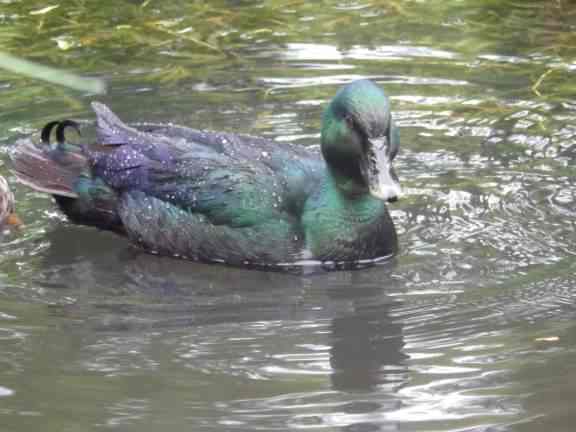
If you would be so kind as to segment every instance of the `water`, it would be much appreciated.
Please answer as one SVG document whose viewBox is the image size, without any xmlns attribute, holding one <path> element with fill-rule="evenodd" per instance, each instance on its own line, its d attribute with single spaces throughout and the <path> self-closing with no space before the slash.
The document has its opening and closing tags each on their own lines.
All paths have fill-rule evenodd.
<svg viewBox="0 0 576 432">
<path fill-rule="evenodd" d="M 383 86 L 392 97 L 395 118 L 401 129 L 401 151 L 396 164 L 406 197 L 389 206 L 400 235 L 401 253 L 393 262 L 365 270 L 298 276 L 198 264 L 144 255 L 113 235 L 67 224 L 48 198 L 15 185 L 24 231 L 4 234 L 0 254 L 0 430 L 237 431 L 312 430 L 335 431 L 571 431 L 575 420 L 576 376 L 575 184 L 576 110 L 573 39 L 576 10 L 571 2 L 405 1 L 390 2 L 258 3 L 223 1 L 204 5 L 188 2 L 102 2 L 101 13 L 69 1 L 53 11 L 30 15 L 46 5 L 3 2 L 0 35 L 26 54 L 109 80 L 109 93 L 101 99 L 128 121 L 167 121 L 233 131 L 248 132 L 307 145 L 317 145 L 321 108 L 343 82 L 368 76 Z M 0 138 L 5 153 L 18 137 L 35 133 L 46 121 L 68 116 L 89 120 L 89 96 L 0 75 Z M 195 38 L 214 47 L 198 45 Z"/>
</svg>

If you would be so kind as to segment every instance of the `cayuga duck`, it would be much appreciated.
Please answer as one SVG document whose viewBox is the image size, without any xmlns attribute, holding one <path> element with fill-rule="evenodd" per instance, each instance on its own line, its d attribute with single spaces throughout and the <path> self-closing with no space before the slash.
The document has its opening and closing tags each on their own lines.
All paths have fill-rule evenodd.
<svg viewBox="0 0 576 432">
<path fill-rule="evenodd" d="M 14 209 L 15 205 L 15 201 L 14 196 L 9 187 L 8 183 L 4 177 L 0 175 L 0 227 L 11 226 L 19 226 L 23 223 L 21 221 L 15 213 Z"/>
<path fill-rule="evenodd" d="M 391 116 L 389 98 L 370 80 L 357 80 L 341 88 L 322 115 L 321 151 L 246 135 L 198 130 L 170 124 L 142 123 L 127 125 L 102 103 L 93 102 L 92 107 L 96 115 L 96 144 L 76 145 L 65 141 L 65 129 L 78 129 L 78 124 L 70 120 L 48 123 L 42 131 L 40 144 L 34 144 L 31 139 L 19 141 L 11 155 L 15 172 L 20 181 L 36 190 L 52 194 L 57 204 L 72 222 L 120 233 L 148 252 L 200 261 L 253 266 L 276 266 L 314 261 L 347 264 L 369 262 L 393 255 L 397 249 L 397 236 L 385 202 L 397 199 L 400 188 L 391 164 L 399 149 L 399 137 Z M 56 143 L 49 142 L 54 129 Z"/>
</svg>

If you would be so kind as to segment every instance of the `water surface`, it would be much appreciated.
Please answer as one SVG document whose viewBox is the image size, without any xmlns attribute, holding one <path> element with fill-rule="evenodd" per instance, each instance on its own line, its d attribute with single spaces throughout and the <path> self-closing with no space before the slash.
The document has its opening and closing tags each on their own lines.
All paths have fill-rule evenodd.
<svg viewBox="0 0 576 432">
<path fill-rule="evenodd" d="M 43 2 L 4 2 L 0 9 L 0 36 L 12 52 L 108 80 L 109 94 L 100 98 L 128 121 L 171 121 L 193 126 L 252 133 L 306 145 L 318 145 L 321 109 L 341 85 L 357 78 L 372 78 L 390 93 L 403 144 L 396 165 L 406 196 L 389 207 L 400 235 L 401 254 L 392 262 L 361 271 L 296 275 L 235 269 L 160 258 L 140 253 L 114 235 L 67 224 L 48 198 L 15 185 L 25 230 L 4 235 L 0 255 L 0 431 L 39 430 L 200 431 L 309 430 L 346 431 L 572 431 L 575 420 L 576 374 L 575 186 L 576 104 L 574 39 L 576 8 L 568 1 L 467 1 L 261 2 L 221 1 L 204 4 L 193 2 L 101 2 L 100 7 L 65 1 L 47 12 Z M 0 73 L 0 140 L 5 154 L 17 138 L 35 133 L 47 121 L 69 116 L 90 120 L 89 102 L 95 98 Z M 9 176 L 6 154 L 0 171 Z"/>
</svg>

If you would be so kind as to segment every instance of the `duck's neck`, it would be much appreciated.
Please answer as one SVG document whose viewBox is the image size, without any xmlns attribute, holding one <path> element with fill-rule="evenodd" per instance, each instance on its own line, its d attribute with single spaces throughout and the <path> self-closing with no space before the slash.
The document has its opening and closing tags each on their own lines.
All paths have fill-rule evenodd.
<svg viewBox="0 0 576 432">
<path fill-rule="evenodd" d="M 321 259 L 346 261 L 350 260 L 369 259 L 393 253 L 396 247 L 396 234 L 384 202 L 371 196 L 367 191 L 360 191 L 357 184 L 352 184 L 328 171 L 326 176 L 316 195 L 310 199 L 306 206 L 303 219 L 307 248 L 311 251 L 312 255 Z"/>
<path fill-rule="evenodd" d="M 367 188 L 349 177 L 341 176 L 334 172 L 328 171 L 321 190 L 322 200 L 328 209 L 335 212 L 338 215 L 343 218 L 353 215 L 365 213 L 367 205 L 371 209 L 384 207 L 384 203 L 370 195 Z"/>
<path fill-rule="evenodd" d="M 368 188 L 362 182 L 359 170 L 358 170 L 357 176 L 355 171 L 351 172 L 352 171 L 343 172 L 339 170 L 328 168 L 326 179 L 326 193 L 338 198 L 348 200 L 356 200 L 361 197 L 369 195 Z"/>
</svg>

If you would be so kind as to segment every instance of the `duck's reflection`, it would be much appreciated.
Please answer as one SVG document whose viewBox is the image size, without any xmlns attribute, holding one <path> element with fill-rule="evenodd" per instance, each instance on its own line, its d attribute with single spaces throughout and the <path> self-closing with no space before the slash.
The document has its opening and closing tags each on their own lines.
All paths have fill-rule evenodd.
<svg viewBox="0 0 576 432">
<path fill-rule="evenodd" d="M 332 378 L 333 388 L 340 390 L 360 390 L 369 391 L 385 385 L 392 391 L 404 382 L 406 371 L 405 364 L 406 356 L 403 350 L 404 344 L 401 324 L 391 317 L 391 311 L 398 305 L 374 296 L 372 304 L 368 301 L 371 297 L 356 299 L 354 311 L 347 316 L 334 318 L 331 325 L 332 333 L 332 341 L 330 361 L 333 371 Z"/>
<path fill-rule="evenodd" d="M 258 349 L 268 351 L 255 362 L 266 362 L 286 348 L 287 341 L 302 346 L 320 340 L 329 347 L 324 358 L 330 366 L 330 381 L 332 389 L 342 394 L 350 393 L 349 402 L 329 409 L 325 422 L 337 412 L 342 416 L 351 416 L 348 425 L 367 422 L 355 418 L 359 413 L 385 412 L 398 407 L 397 391 L 407 380 L 406 360 L 401 320 L 394 317 L 394 312 L 401 304 L 388 294 L 398 289 L 390 276 L 393 266 L 346 272 L 336 272 L 306 276 L 236 269 L 215 265 L 205 265 L 147 255 L 122 246 L 122 239 L 89 230 L 63 226 L 47 235 L 51 245 L 45 252 L 40 276 L 47 288 L 65 287 L 67 299 L 73 294 L 77 301 L 56 306 L 55 311 L 64 318 L 71 316 L 76 327 L 80 319 L 88 328 L 82 334 L 82 342 L 105 347 L 100 338 L 129 332 L 131 336 L 152 329 L 170 334 L 180 334 L 178 329 L 194 329 L 195 335 L 202 337 L 213 325 L 220 326 L 222 337 L 233 339 L 245 336 L 249 325 L 256 323 L 283 323 L 293 329 L 289 339 L 279 332 L 276 345 L 262 342 Z M 320 338 L 298 323 L 318 323 L 324 330 Z M 356 403 L 356 392 L 370 393 L 371 404 Z M 377 431 L 386 424 L 380 417 L 370 421 Z M 175 350 L 182 349 L 183 335 L 181 340 L 174 338 Z M 153 356 L 155 349 L 147 346 L 139 350 Z M 253 396 L 248 392 L 241 397 L 248 400 Z M 263 364 L 254 364 L 249 367 L 266 368 Z M 108 340 L 106 346 L 110 347 L 116 342 Z M 150 344 L 150 339 L 142 338 L 144 344 Z M 115 353 L 107 352 L 106 357 L 111 358 Z M 251 354 L 238 352 L 238 357 Z M 234 358 L 222 359 L 234 363 Z M 151 394 L 146 396 L 152 400 L 156 397 Z M 154 359 L 161 369 L 162 363 Z"/>
</svg>

